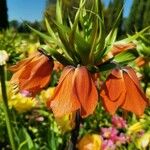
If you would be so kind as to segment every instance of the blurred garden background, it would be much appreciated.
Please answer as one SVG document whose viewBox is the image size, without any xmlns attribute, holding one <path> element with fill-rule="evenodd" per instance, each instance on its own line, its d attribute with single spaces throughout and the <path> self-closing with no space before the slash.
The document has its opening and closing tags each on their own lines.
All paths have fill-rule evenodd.
<svg viewBox="0 0 150 150">
<path fill-rule="evenodd" d="M 7 52 L 9 58 L 5 64 L 6 74 L 5 72 L 8 105 L 13 132 L 15 144 L 15 149 L 11 146 L 8 133 L 7 132 L 5 110 L 4 112 L 2 100 L 3 99 L 2 86 L 0 88 L 0 150 L 65 150 L 69 149 L 68 145 L 72 131 L 75 127 L 75 118 L 74 113 L 69 114 L 62 117 L 55 117 L 50 109 L 47 108 L 47 102 L 53 95 L 55 88 L 58 84 L 59 78 L 61 75 L 64 66 L 55 60 L 53 72 L 48 86 L 42 90 L 34 97 L 27 97 L 19 93 L 18 92 L 18 88 L 9 83 L 13 73 L 9 70 L 9 67 L 26 58 L 33 55 L 39 47 L 46 48 L 49 46 L 56 49 L 54 42 L 46 42 L 46 34 L 52 33 L 45 22 L 47 21 L 55 33 L 58 30 L 56 26 L 60 26 L 54 21 L 57 17 L 56 0 L 0 0 L 0 55 L 3 50 Z M 137 46 L 131 45 L 131 48 L 122 46 L 116 47 L 117 53 L 125 49 L 131 49 L 122 55 L 117 55 L 113 53 L 108 53 L 101 61 L 105 63 L 116 56 L 115 60 L 119 63 L 132 66 L 136 72 L 142 88 L 148 100 L 150 97 L 150 15 L 150 0 L 102 0 L 101 10 L 102 8 L 103 10 L 105 34 L 108 35 L 111 33 L 117 19 L 117 28 L 116 37 L 114 42 L 129 38 L 129 42 Z M 114 116 L 105 111 L 100 100 L 93 114 L 86 118 L 83 118 L 80 124 L 80 129 L 76 145 L 76 149 L 83 150 L 139 150 L 146 150 L 150 149 L 150 110 L 147 106 L 143 115 L 138 117 L 130 112 L 119 110 Z M 63 10 L 62 8 L 63 19 L 67 21 L 65 25 L 71 26 L 71 22 L 73 22 L 79 7 L 80 0 L 62 0 Z M 97 74 L 95 83 L 99 92 L 103 83 L 110 72 L 104 69 L 104 72 Z M 94 0 L 86 0 L 86 5 L 87 11 L 88 13 Z M 102 14 L 99 12 L 98 16 L 102 19 Z M 80 22 L 78 27 L 82 29 Z M 0 56 L 1 62 L 4 56 Z M 62 27 L 67 32 L 67 28 Z M 0 78 L 2 76 L 2 72 L 0 72 Z M 128 41 L 127 39 L 122 42 Z"/>
</svg>

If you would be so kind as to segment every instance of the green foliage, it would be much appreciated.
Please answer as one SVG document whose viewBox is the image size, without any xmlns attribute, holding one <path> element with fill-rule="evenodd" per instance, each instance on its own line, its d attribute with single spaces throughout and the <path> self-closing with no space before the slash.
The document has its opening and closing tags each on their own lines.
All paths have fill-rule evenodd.
<svg viewBox="0 0 150 150">
<path fill-rule="evenodd" d="M 5 32 L 0 33 L 0 50 L 4 50 L 7 51 L 8 55 L 9 53 L 9 63 L 14 64 L 12 63 L 16 63 L 19 59 L 19 55 L 20 57 L 21 51 L 17 48 L 20 48 L 21 41 L 21 37 L 17 35 L 18 34 L 10 30 L 8 30 Z"/>
<path fill-rule="evenodd" d="M 123 9 L 124 4 L 124 0 L 112 0 L 114 1 L 110 1 L 108 6 L 109 7 L 105 8 L 104 12 L 105 16 L 104 15 L 105 20 L 105 24 L 106 32 L 109 33 L 112 27 L 112 24 L 113 26 L 115 20 L 116 20 L 121 9 Z M 123 30 L 123 12 L 122 10 L 119 20 L 117 28 L 118 26 L 118 32 L 117 36 L 118 35 L 117 37 L 123 36 L 122 35 L 124 31 Z"/>
<path fill-rule="evenodd" d="M 10 29 L 3 32 L 0 32 L 0 50 L 4 50 L 8 53 L 9 57 L 8 65 L 9 64 L 16 64 L 16 62 L 22 58 L 23 58 L 29 53 L 30 53 L 31 50 L 34 51 L 34 49 L 32 49 L 32 47 L 34 48 L 35 47 L 35 51 L 37 47 L 36 44 L 38 44 L 38 37 L 32 34 L 20 34 L 14 30 L 12 29 Z"/>
<path fill-rule="evenodd" d="M 104 109 L 101 103 L 99 103 L 94 114 L 83 120 L 83 126 L 80 130 L 80 136 L 83 136 L 84 134 L 96 132 L 94 133 L 100 133 L 100 128 L 103 127 L 108 126 L 110 125 L 110 121 L 111 119 L 110 115 L 108 115 Z"/>
<path fill-rule="evenodd" d="M 145 9 L 143 16 L 143 28 L 149 26 L 150 24 L 150 20 L 149 16 L 150 12 L 150 1 L 148 0 L 147 1 Z"/>
<path fill-rule="evenodd" d="M 148 0 L 134 0 L 132 6 L 129 17 L 128 17 L 126 25 L 126 29 L 128 33 L 132 33 L 136 31 L 139 31 L 146 27 L 150 25 L 150 18 L 148 17 L 150 12 L 150 1 Z"/>
<path fill-rule="evenodd" d="M 8 139 L 8 137 L 6 133 L 6 128 L 5 121 L 5 117 L 3 116 L 5 116 L 3 112 L 2 105 L 0 102 L 0 115 L 1 113 L 0 118 L 0 142 L 1 148 L 2 148 L 7 145 L 8 145 L 8 142 L 6 142 L 6 139 Z"/>
<path fill-rule="evenodd" d="M 65 134 L 62 139 L 61 133 L 56 123 L 52 114 L 47 111 L 44 107 L 42 107 L 23 114 L 19 114 L 13 110 L 11 110 L 14 130 L 15 139 L 18 150 L 28 150 L 26 149 L 35 150 L 58 150 L 58 148 L 63 150 L 63 145 L 67 137 Z M 1 148 L 6 148 L 6 146 L 10 147 L 9 146 L 7 134 L 4 117 L 3 116 L 3 112 L 0 104 L 0 111 L 1 115 L 0 120 L 0 142 Z M 40 121 L 40 118 L 44 119 L 42 120 L 44 121 Z M 39 118 L 39 122 L 38 120 Z"/>
</svg>

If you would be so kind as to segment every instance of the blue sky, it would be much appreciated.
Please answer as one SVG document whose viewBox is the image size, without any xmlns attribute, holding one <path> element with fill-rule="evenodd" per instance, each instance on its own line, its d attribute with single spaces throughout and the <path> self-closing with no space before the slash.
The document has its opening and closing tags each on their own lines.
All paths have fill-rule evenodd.
<svg viewBox="0 0 150 150">
<path fill-rule="evenodd" d="M 124 11 L 124 17 L 127 17 L 129 14 L 132 3 L 133 0 L 125 0 Z M 110 1 L 111 0 L 102 0 L 105 4 L 107 7 L 108 5 Z"/>
<path fill-rule="evenodd" d="M 9 20 L 17 20 L 22 22 L 22 20 L 26 20 L 30 21 L 41 20 L 43 16 L 43 12 L 45 8 L 46 4 L 46 0 L 7 0 L 8 10 Z M 125 0 L 124 13 L 125 18 L 127 16 L 128 16 L 130 8 L 132 4 L 132 0 Z M 108 4 L 110 0 L 103 0 L 106 5 L 108 5 Z"/>
<path fill-rule="evenodd" d="M 45 8 L 46 4 L 46 0 L 7 0 L 7 4 L 8 10 L 9 20 L 20 20 L 18 21 L 26 20 L 33 21 L 37 20 L 41 20 L 43 16 L 43 12 Z"/>
</svg>

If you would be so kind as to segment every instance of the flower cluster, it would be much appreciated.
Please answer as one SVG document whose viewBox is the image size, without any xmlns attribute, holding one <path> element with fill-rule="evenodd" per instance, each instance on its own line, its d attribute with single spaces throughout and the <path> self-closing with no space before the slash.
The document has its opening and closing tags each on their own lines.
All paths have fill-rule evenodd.
<svg viewBox="0 0 150 150">
<path fill-rule="evenodd" d="M 76 66 L 78 67 L 70 66 L 66 66 L 63 70 L 61 77 L 52 97 L 50 97 L 46 105 L 52 109 L 56 117 L 61 117 L 72 112 L 79 110 L 82 117 L 86 117 L 93 113 L 96 107 L 98 99 L 98 93 L 92 75 L 86 66 Z M 110 114 L 114 114 L 119 107 L 127 111 L 133 112 L 137 115 L 142 115 L 147 104 L 147 99 L 141 89 L 139 81 L 134 70 L 130 67 L 125 67 L 122 69 L 117 68 L 112 70 L 106 81 L 103 85 L 100 92 L 104 106 Z M 53 62 L 52 58 L 47 56 L 41 52 L 37 52 L 35 55 L 28 58 L 11 67 L 10 70 L 14 72 L 11 81 L 13 84 L 17 85 L 21 93 L 26 93 L 26 96 L 34 96 L 44 88 L 49 83 L 53 68 Z"/>
<path fill-rule="evenodd" d="M 126 144 L 128 142 L 129 138 L 126 134 L 125 136 L 125 133 L 119 131 L 119 129 L 125 129 L 127 126 L 126 121 L 121 117 L 117 116 L 113 116 L 112 119 L 112 126 L 107 128 L 101 128 L 101 136 L 103 140 L 102 145 L 102 149 L 105 150 L 115 150 L 115 149 L 123 144 Z"/>
</svg>

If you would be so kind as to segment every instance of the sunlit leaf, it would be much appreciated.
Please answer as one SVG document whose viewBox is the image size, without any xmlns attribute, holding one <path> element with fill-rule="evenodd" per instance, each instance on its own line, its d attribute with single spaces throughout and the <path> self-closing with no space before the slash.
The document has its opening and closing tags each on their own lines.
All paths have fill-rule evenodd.
<svg viewBox="0 0 150 150">
<path fill-rule="evenodd" d="M 130 50 L 129 51 L 125 51 L 116 55 L 113 60 L 118 63 L 124 63 L 122 62 L 127 63 L 134 60 L 135 59 L 137 55 L 136 51 Z"/>
</svg>

